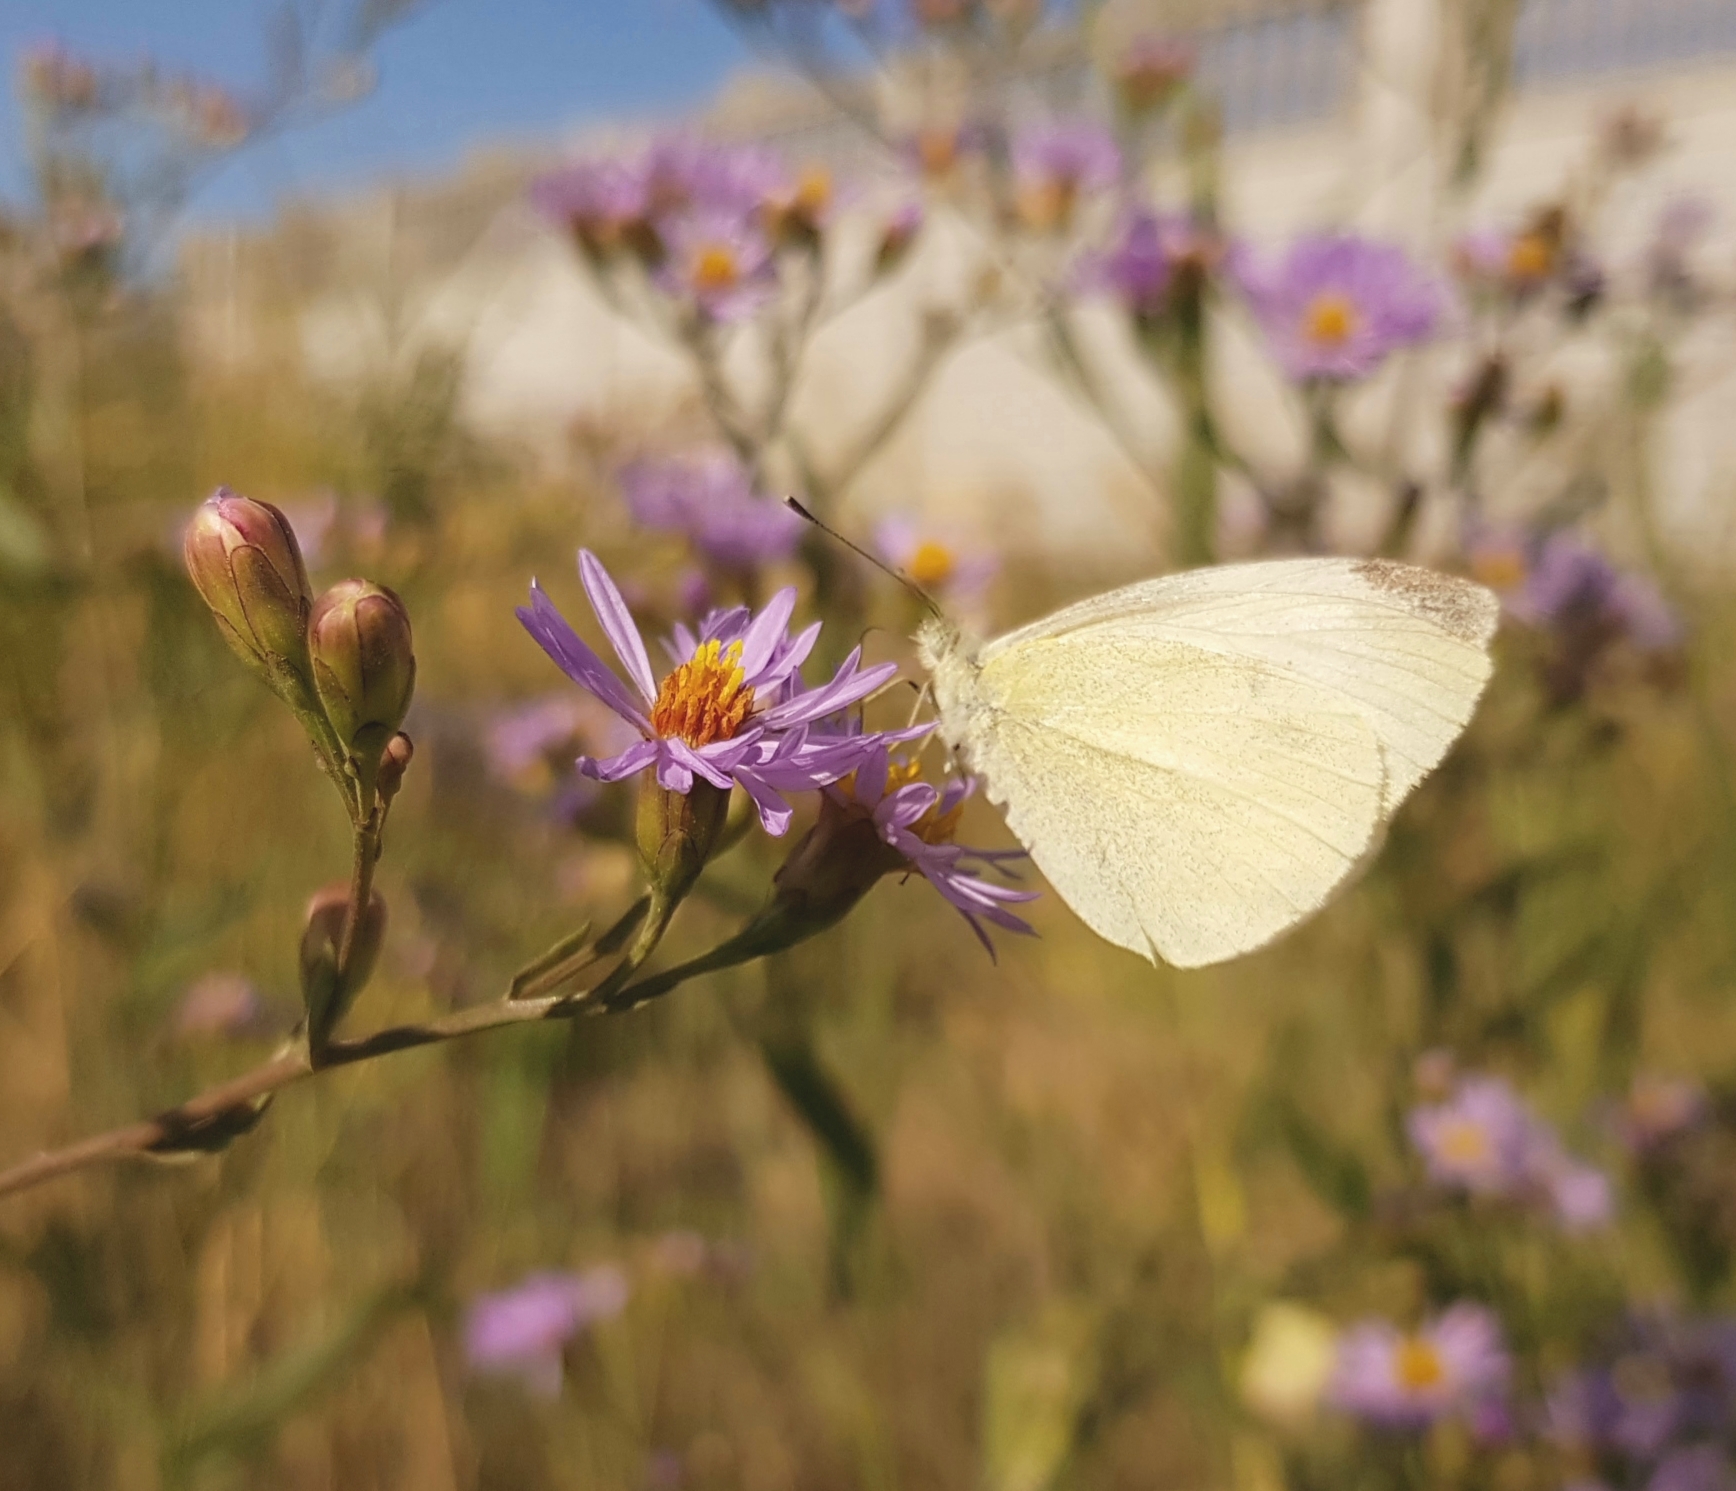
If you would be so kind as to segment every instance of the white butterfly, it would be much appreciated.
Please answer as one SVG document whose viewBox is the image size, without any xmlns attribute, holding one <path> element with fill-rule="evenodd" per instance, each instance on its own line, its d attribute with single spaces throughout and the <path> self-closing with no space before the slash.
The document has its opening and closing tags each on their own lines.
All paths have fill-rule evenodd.
<svg viewBox="0 0 1736 1491">
<path fill-rule="evenodd" d="M 942 733 L 985 786 L 1054 889 L 1099 934 L 1122 947 L 1184 968 L 1211 964 L 1260 947 L 1320 907 L 1372 848 L 1383 823 L 1462 732 L 1487 681 L 1499 603 L 1489 591 L 1468 581 L 1388 560 L 1292 559 L 1204 569 L 1137 584 L 1087 600 L 977 648 L 942 619 L 926 622 L 916 640 L 932 677 Z"/>
</svg>

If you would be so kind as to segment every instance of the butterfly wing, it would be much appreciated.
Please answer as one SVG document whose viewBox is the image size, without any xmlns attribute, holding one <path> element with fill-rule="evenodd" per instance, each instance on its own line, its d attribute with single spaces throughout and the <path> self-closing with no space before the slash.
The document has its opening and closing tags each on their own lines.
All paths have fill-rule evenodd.
<svg viewBox="0 0 1736 1491">
<path fill-rule="evenodd" d="M 1380 561 L 1299 560 L 1198 571 L 1111 592 L 990 643 L 961 676 L 953 709 L 937 675 L 945 722 L 1057 892 L 1099 933 L 1117 944 L 1186 968 L 1221 961 L 1266 943 L 1322 904 L 1358 863 L 1383 820 L 1461 731 L 1490 672 L 1486 648 L 1495 620 L 1493 596 L 1466 582 Z"/>
</svg>

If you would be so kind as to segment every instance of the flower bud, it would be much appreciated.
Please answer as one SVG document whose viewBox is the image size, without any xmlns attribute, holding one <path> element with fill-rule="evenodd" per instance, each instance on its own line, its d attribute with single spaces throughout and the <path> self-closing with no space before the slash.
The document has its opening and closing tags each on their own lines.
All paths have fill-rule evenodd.
<svg viewBox="0 0 1736 1491">
<path fill-rule="evenodd" d="M 661 787 L 654 776 L 648 777 L 640 795 L 637 822 L 637 844 L 645 870 L 653 888 L 674 905 L 687 894 L 716 847 L 728 815 L 730 793 L 696 777 L 689 792 L 681 793 Z"/>
<path fill-rule="evenodd" d="M 395 796 L 414 754 L 413 742 L 408 735 L 400 731 L 391 738 L 383 752 L 379 767 L 376 786 L 382 800 L 388 804 Z"/>
<path fill-rule="evenodd" d="M 409 618 L 401 601 L 392 591 L 363 580 L 346 580 L 326 591 L 314 604 L 308 630 L 315 688 L 328 719 L 364 778 L 370 781 L 410 705 L 416 669 Z"/>
<path fill-rule="evenodd" d="M 307 627 L 313 598 L 301 552 L 289 522 L 276 507 L 219 488 L 197 511 L 185 531 L 183 550 L 188 573 L 232 649 L 281 693 L 294 689 L 305 698 L 308 663 Z"/>
<path fill-rule="evenodd" d="M 310 1049 L 316 1052 L 328 1042 L 330 1035 L 374 970 L 383 942 L 387 917 L 386 902 L 377 891 L 371 894 L 368 907 L 359 920 L 353 939 L 349 968 L 340 972 L 339 962 L 350 895 L 349 885 L 339 882 L 325 887 L 310 900 L 300 951 L 300 971 Z"/>
</svg>

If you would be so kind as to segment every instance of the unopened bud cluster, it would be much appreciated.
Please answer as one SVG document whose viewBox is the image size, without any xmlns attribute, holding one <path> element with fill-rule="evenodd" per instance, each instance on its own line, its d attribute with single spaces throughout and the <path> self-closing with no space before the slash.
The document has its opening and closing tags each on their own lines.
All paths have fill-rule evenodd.
<svg viewBox="0 0 1736 1491">
<path fill-rule="evenodd" d="M 184 552 L 188 572 L 232 649 L 283 698 L 301 719 L 322 756 L 350 785 L 352 810 L 364 819 L 373 809 L 377 792 L 388 799 L 397 787 L 410 756 L 410 741 L 398 732 L 411 702 L 416 668 L 410 623 L 403 602 L 389 589 L 364 580 L 346 579 L 315 599 L 293 530 L 280 509 L 221 488 L 199 508 L 185 533 Z"/>
</svg>

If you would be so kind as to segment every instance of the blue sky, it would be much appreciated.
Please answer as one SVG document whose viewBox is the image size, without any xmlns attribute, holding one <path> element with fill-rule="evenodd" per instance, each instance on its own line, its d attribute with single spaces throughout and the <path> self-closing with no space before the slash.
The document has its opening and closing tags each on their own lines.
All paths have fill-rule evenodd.
<svg viewBox="0 0 1736 1491">
<path fill-rule="evenodd" d="M 707 99 L 747 56 L 744 46 L 705 0 L 431 0 L 426 9 L 387 35 L 375 51 L 380 87 L 366 102 L 332 119 L 243 151 L 205 185 L 193 207 L 197 216 L 258 215 L 283 196 L 313 194 L 397 172 L 438 172 L 479 141 L 547 138 L 579 122 L 679 108 Z M 0 46 L 10 80 L 13 58 L 29 43 L 54 37 L 83 55 L 122 61 L 150 53 L 167 72 L 187 71 L 245 88 L 263 79 L 269 0 L 0 0 Z M 0 197 L 16 201 L 29 189 L 18 113 L 8 85 L 0 121 Z"/>
</svg>

